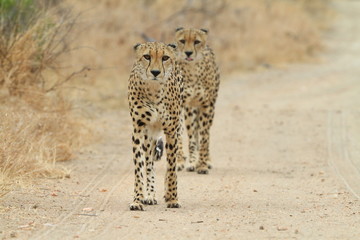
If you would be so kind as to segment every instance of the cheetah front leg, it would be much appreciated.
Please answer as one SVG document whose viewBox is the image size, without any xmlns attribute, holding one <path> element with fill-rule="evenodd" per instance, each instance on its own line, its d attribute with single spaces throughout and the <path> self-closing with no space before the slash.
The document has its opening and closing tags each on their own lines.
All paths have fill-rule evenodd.
<svg viewBox="0 0 360 240">
<path fill-rule="evenodd" d="M 157 201 L 155 197 L 155 177 L 154 160 L 156 157 L 155 149 L 156 145 L 156 140 L 150 137 L 148 138 L 146 135 L 145 139 L 146 139 L 143 146 L 142 147 L 144 151 L 145 152 L 146 152 L 145 158 L 146 166 L 147 192 L 147 196 L 144 201 L 143 203 L 149 205 L 156 205 Z"/>
<path fill-rule="evenodd" d="M 199 115 L 199 131 L 200 143 L 199 160 L 197 164 L 196 169 L 199 174 L 208 174 L 209 169 L 211 168 L 210 153 L 209 147 L 210 145 L 210 128 L 212 124 L 214 116 L 214 109 L 210 106 L 213 106 L 213 104 L 205 108 L 201 108 Z"/>
<path fill-rule="evenodd" d="M 176 132 L 171 134 L 166 134 L 166 141 L 167 165 L 167 169 L 165 179 L 165 201 L 167 205 L 168 208 L 180 208 L 180 204 L 178 203 L 177 188 L 177 176 L 176 165 L 177 167 L 176 156 L 175 158 L 178 148 L 178 140 L 180 140 L 181 139 L 177 139 L 178 135 Z"/>
<path fill-rule="evenodd" d="M 185 114 L 184 111 L 182 111 L 181 124 L 180 130 L 178 134 L 178 140 L 179 138 L 178 145 L 178 150 L 176 155 L 177 163 L 177 169 L 178 171 L 182 171 L 184 169 L 186 161 L 186 159 L 183 148 L 183 138 L 185 133 L 184 128 L 184 118 Z"/>
<path fill-rule="evenodd" d="M 198 162 L 199 151 L 198 153 L 199 147 L 199 131 L 198 133 L 199 128 L 198 115 L 199 112 L 197 108 L 191 107 L 186 107 L 185 110 L 185 120 L 189 141 L 189 164 L 187 168 L 187 171 L 195 171 L 196 165 L 197 160 Z"/>
<path fill-rule="evenodd" d="M 139 210 L 144 211 L 142 202 L 144 202 L 144 178 L 143 174 L 144 162 L 144 157 L 145 153 L 142 146 L 143 141 L 144 137 L 141 130 L 137 130 L 135 127 L 132 135 L 133 155 L 133 160 L 135 167 L 135 174 L 134 193 L 134 197 L 133 201 L 130 205 L 130 210 Z"/>
</svg>

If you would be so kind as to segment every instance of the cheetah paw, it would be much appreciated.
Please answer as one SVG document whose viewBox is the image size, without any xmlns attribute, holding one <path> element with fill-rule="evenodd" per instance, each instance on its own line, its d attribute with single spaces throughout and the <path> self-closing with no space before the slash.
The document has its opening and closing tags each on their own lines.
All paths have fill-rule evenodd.
<svg viewBox="0 0 360 240">
<path fill-rule="evenodd" d="M 197 168 L 197 173 L 200 174 L 208 174 L 209 172 L 210 171 L 206 168 L 199 168 L 198 170 Z"/>
<path fill-rule="evenodd" d="M 130 210 L 133 211 L 144 211 L 143 205 L 141 203 L 135 202 L 131 204 L 130 205 Z"/>
<path fill-rule="evenodd" d="M 157 205 L 157 201 L 158 200 L 149 198 L 142 201 L 142 203 L 146 205 Z"/>
<path fill-rule="evenodd" d="M 175 202 L 171 203 L 167 203 L 167 208 L 180 208 L 181 206 L 179 203 Z"/>
<path fill-rule="evenodd" d="M 189 172 L 194 172 L 195 171 L 195 167 L 194 166 L 190 166 L 185 169 Z"/>
<path fill-rule="evenodd" d="M 180 171 L 182 171 L 184 168 L 184 164 L 183 163 L 179 164 L 178 162 L 177 166 L 177 170 Z"/>
</svg>

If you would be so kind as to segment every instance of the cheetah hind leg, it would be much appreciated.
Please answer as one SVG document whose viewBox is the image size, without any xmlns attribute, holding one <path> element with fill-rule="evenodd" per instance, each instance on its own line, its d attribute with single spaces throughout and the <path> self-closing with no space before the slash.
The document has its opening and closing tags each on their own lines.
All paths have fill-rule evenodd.
<svg viewBox="0 0 360 240">
<path fill-rule="evenodd" d="M 181 152 L 183 151 L 179 149 L 176 155 L 177 163 L 177 169 L 178 171 L 182 171 L 185 167 L 186 157 L 185 157 L 183 152 Z"/>
</svg>

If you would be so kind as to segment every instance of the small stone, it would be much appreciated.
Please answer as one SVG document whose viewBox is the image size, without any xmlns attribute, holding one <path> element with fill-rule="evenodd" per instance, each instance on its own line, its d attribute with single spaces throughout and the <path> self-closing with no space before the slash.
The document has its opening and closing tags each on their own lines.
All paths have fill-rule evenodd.
<svg viewBox="0 0 360 240">
<path fill-rule="evenodd" d="M 285 231 L 289 229 L 286 227 L 277 227 L 277 230 L 280 231 Z"/>
<path fill-rule="evenodd" d="M 82 211 L 85 212 L 90 212 L 94 210 L 94 209 L 90 207 L 85 207 L 87 208 L 83 208 Z"/>
<path fill-rule="evenodd" d="M 264 230 L 264 226 L 260 226 L 259 229 L 260 230 Z"/>
</svg>

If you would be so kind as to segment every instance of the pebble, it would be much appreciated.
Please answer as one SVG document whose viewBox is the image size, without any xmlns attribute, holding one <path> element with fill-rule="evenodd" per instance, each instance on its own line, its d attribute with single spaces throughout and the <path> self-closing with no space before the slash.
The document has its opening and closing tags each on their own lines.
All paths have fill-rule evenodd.
<svg viewBox="0 0 360 240">
<path fill-rule="evenodd" d="M 277 227 L 277 230 L 280 231 L 285 231 L 289 229 L 286 227 Z"/>
</svg>

